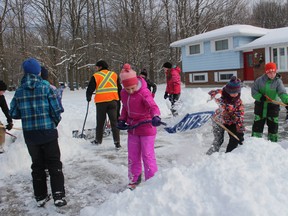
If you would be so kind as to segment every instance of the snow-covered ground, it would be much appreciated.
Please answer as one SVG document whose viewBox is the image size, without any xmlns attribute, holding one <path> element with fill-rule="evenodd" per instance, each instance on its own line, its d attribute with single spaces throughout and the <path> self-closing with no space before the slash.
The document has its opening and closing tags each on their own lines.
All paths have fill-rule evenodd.
<svg viewBox="0 0 288 216">
<path fill-rule="evenodd" d="M 126 132 L 121 132 L 121 144 L 123 148 L 119 151 L 115 150 L 111 135 L 103 140 L 103 144 L 99 146 L 94 146 L 87 140 L 72 138 L 71 130 L 82 129 L 87 106 L 84 90 L 72 92 L 65 88 L 63 98 L 64 112 L 58 129 L 59 133 L 59 140 L 64 168 L 65 182 L 68 205 L 61 208 L 56 208 L 51 200 L 44 208 L 37 208 L 33 196 L 31 177 L 31 160 L 24 142 L 21 130 L 14 130 L 9 131 L 18 137 L 17 141 L 11 144 L 11 136 L 6 136 L 5 154 L 0 155 L 0 215 L 21 215 L 25 216 L 44 215 L 119 216 L 165 215 L 230 216 L 271 216 L 288 215 L 288 151 L 288 142 L 285 138 L 276 143 L 271 143 L 264 138 L 259 139 L 251 137 L 249 129 L 245 135 L 244 145 L 227 154 L 224 153 L 227 142 L 227 135 L 220 153 L 209 156 L 205 155 L 213 139 L 210 121 L 200 128 L 178 134 L 167 134 L 161 125 L 158 130 L 155 148 L 159 170 L 155 177 L 143 183 L 133 192 L 125 188 L 128 182 L 127 171 L 127 136 Z M 183 105 L 178 118 L 182 117 L 187 113 L 202 111 L 213 111 L 217 106 L 214 101 L 207 102 L 209 88 L 183 88 L 181 98 Z M 178 120 L 170 116 L 167 102 L 163 98 L 165 85 L 159 85 L 155 99 L 161 111 L 162 121 L 172 124 Z M 89 112 L 85 128 L 95 127 L 95 105 L 90 103 Z M 242 99 L 245 105 L 253 107 L 253 100 L 250 94 L 250 88 L 244 87 L 242 91 Z M 5 92 L 6 98 L 9 104 L 15 92 Z M 14 121 L 14 127 L 21 128 L 21 121 Z M 5 116 L 0 114 L 1 121 L 5 121 Z"/>
</svg>

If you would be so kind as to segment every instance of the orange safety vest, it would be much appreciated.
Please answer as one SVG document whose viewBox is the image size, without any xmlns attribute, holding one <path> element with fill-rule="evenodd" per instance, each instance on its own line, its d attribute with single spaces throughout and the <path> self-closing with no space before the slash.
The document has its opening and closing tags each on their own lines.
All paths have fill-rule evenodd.
<svg viewBox="0 0 288 216">
<path fill-rule="evenodd" d="M 118 76 L 115 72 L 107 70 L 102 70 L 97 72 L 92 76 L 94 76 L 96 83 L 96 93 L 94 98 L 94 102 L 96 103 L 107 102 L 115 100 L 119 100 L 118 92 L 117 81 Z"/>
</svg>

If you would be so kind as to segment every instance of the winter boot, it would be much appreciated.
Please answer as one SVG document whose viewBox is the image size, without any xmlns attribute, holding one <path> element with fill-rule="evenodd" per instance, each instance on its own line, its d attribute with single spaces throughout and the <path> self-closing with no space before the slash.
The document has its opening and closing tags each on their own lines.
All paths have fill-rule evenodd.
<svg viewBox="0 0 288 216">
<path fill-rule="evenodd" d="M 278 134 L 276 134 L 268 133 L 268 140 L 270 140 L 272 142 L 277 142 L 278 140 Z"/>
<path fill-rule="evenodd" d="M 44 207 L 44 206 L 46 203 L 47 202 L 51 199 L 51 195 L 49 194 L 50 195 L 42 196 L 35 197 L 37 203 L 37 207 Z"/>
<path fill-rule="evenodd" d="M 142 176 L 140 175 L 137 180 L 136 182 L 132 182 L 128 184 L 127 188 L 131 190 L 137 189 L 136 188 L 141 182 Z"/>
<path fill-rule="evenodd" d="M 178 115 L 178 114 L 177 110 L 176 110 L 172 108 L 171 111 L 171 112 L 174 117 Z"/>
<path fill-rule="evenodd" d="M 218 152 L 219 150 L 219 148 L 213 145 L 212 145 L 206 153 L 208 155 L 210 155 L 214 153 L 214 152 Z"/>
<path fill-rule="evenodd" d="M 94 145 L 100 145 L 102 143 L 97 141 L 98 140 L 94 140 L 90 142 Z"/>
<path fill-rule="evenodd" d="M 54 204 L 55 206 L 60 207 L 67 205 L 67 201 L 65 199 L 65 195 L 61 192 L 56 192 L 53 194 Z"/>
<path fill-rule="evenodd" d="M 262 138 L 262 133 L 257 132 L 253 132 L 252 130 L 252 137 Z"/>
<path fill-rule="evenodd" d="M 121 147 L 120 142 L 116 142 L 114 143 L 117 150 L 119 150 L 122 146 Z"/>
<path fill-rule="evenodd" d="M 140 184 L 134 183 L 129 183 L 127 187 L 129 187 L 127 188 L 131 190 L 131 191 L 135 189 L 136 189 L 136 187 Z"/>
</svg>

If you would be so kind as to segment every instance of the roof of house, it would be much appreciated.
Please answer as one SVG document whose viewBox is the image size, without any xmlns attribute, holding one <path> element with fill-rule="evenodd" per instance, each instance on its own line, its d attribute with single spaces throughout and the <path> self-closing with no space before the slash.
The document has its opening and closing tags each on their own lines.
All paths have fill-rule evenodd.
<svg viewBox="0 0 288 216">
<path fill-rule="evenodd" d="M 176 41 L 170 44 L 171 47 L 181 47 L 185 45 L 190 44 L 202 42 L 212 40 L 216 40 L 224 37 L 241 36 L 251 36 L 260 37 L 266 34 L 271 30 L 263 28 L 262 28 L 249 25 L 244 25 L 237 24 L 233 25 L 227 26 L 200 34 L 187 38 Z"/>
<path fill-rule="evenodd" d="M 288 36 L 287 38 L 288 32 L 288 27 L 284 27 L 282 28 L 272 29 L 265 35 L 245 45 L 241 46 L 235 50 L 249 50 L 266 47 L 269 46 L 275 46 L 285 44 L 287 45 L 288 43 Z"/>
</svg>

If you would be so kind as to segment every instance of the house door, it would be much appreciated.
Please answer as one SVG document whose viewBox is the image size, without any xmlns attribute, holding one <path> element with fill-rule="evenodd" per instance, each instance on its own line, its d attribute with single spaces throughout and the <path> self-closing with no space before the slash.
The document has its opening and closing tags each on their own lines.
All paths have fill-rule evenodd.
<svg viewBox="0 0 288 216">
<path fill-rule="evenodd" d="M 249 81 L 254 80 L 254 76 L 253 61 L 253 52 L 245 52 L 243 53 L 244 63 L 244 81 Z"/>
</svg>

